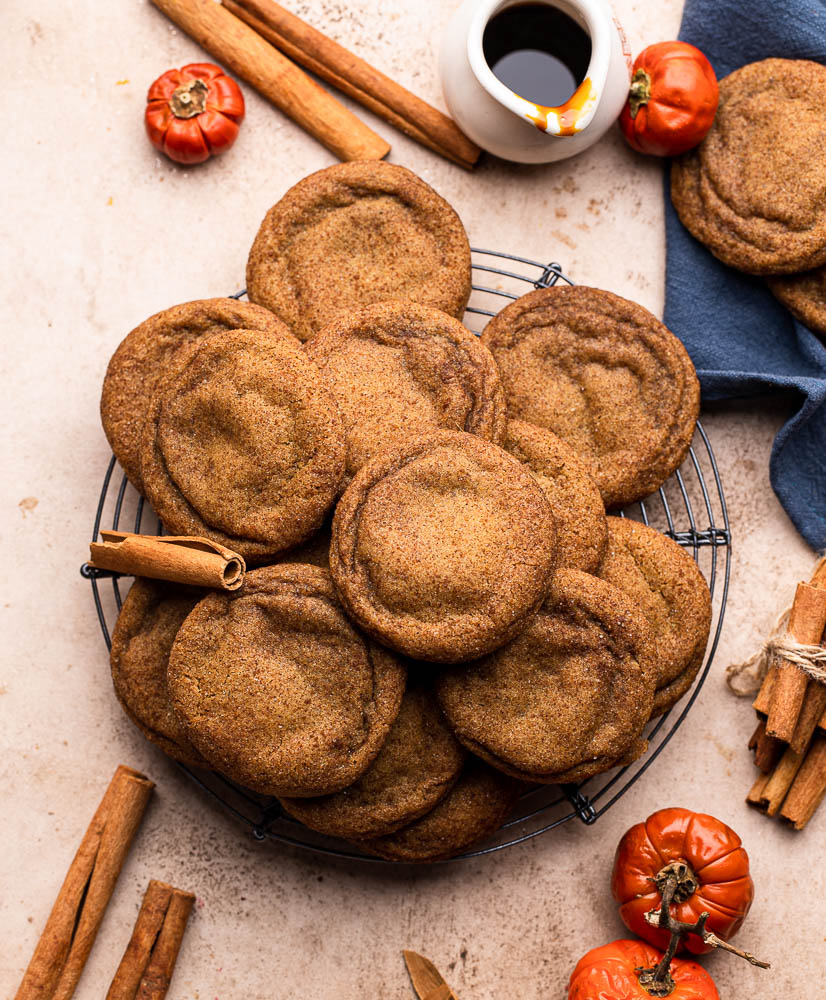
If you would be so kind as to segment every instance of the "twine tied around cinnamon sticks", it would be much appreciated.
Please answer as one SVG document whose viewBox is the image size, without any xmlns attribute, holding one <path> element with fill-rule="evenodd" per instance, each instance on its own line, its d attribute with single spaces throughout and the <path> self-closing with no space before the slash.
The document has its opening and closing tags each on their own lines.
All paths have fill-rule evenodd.
<svg viewBox="0 0 826 1000">
<path fill-rule="evenodd" d="M 748 803 L 772 816 L 778 815 L 799 831 L 806 825 L 826 793 L 826 648 L 823 641 L 826 628 L 826 560 L 824 556 L 816 565 L 809 583 L 798 584 L 792 606 L 781 614 L 771 635 L 759 652 L 743 663 L 731 665 L 727 670 L 727 684 L 738 695 L 756 694 L 753 704 L 759 722 L 748 744 L 761 773 L 747 796 Z"/>
<path fill-rule="evenodd" d="M 730 690 L 739 697 L 753 696 L 758 692 L 772 664 L 779 658 L 795 665 L 815 681 L 826 684 L 826 648 L 819 644 L 799 643 L 788 635 L 787 630 L 791 605 L 781 613 L 770 635 L 759 651 L 743 662 L 729 665 L 726 669 L 726 681 Z"/>
</svg>

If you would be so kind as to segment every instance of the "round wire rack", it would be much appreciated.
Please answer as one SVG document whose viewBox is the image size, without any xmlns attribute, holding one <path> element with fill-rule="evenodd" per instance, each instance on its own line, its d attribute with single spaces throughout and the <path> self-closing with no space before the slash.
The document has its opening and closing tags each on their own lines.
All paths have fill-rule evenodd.
<svg viewBox="0 0 826 1000">
<path fill-rule="evenodd" d="M 614 514 L 639 520 L 675 540 L 695 558 L 710 587 L 713 611 L 710 638 L 705 661 L 692 687 L 670 711 L 649 723 L 645 733 L 650 747 L 636 762 L 577 784 L 540 787 L 524 795 L 506 823 L 488 841 L 450 861 L 486 855 L 523 842 L 573 820 L 592 825 L 640 779 L 666 747 L 693 706 L 709 671 L 722 628 L 730 574 L 731 536 L 723 488 L 713 450 L 704 429 L 698 421 L 692 446 L 682 466 L 655 494 Z M 246 826 L 255 839 L 276 841 L 322 854 L 380 864 L 394 864 L 359 852 L 338 840 L 314 832 L 284 812 L 276 799 L 253 793 L 219 774 L 178 765 L 197 786 Z M 485 322 L 510 301 L 532 289 L 547 288 L 562 282 L 573 285 L 558 263 L 543 264 L 520 256 L 473 248 L 472 257 L 474 284 L 464 323 L 478 335 Z M 164 526 L 118 467 L 113 455 L 106 471 L 94 522 L 92 539 L 97 541 L 101 527 L 162 535 Z M 80 573 L 89 580 L 106 647 L 111 647 L 111 630 L 122 605 L 121 575 L 83 565 Z M 231 297 L 242 298 L 245 290 Z"/>
</svg>

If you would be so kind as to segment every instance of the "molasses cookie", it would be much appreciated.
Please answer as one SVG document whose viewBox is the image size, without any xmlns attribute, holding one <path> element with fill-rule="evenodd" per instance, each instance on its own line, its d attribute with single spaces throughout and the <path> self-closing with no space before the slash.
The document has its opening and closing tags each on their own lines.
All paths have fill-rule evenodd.
<svg viewBox="0 0 826 1000">
<path fill-rule="evenodd" d="M 694 560 L 673 540 L 639 522 L 624 518 L 608 517 L 609 539 L 606 553 L 597 575 L 629 596 L 647 619 L 653 631 L 656 654 L 656 689 L 652 714 L 657 716 L 669 708 L 690 686 L 703 662 L 711 621 L 711 600 L 708 585 Z"/>
<path fill-rule="evenodd" d="M 343 603 L 356 622 L 379 641 L 414 658 L 442 662 L 459 662 L 475 658 L 502 645 L 519 632 L 546 597 L 556 562 L 555 526 L 551 509 L 535 479 L 521 464 L 495 445 L 470 434 L 444 431 L 414 439 L 401 449 L 382 453 L 362 467 L 340 500 L 334 517 L 329 566 Z"/>
<path fill-rule="evenodd" d="M 679 465 L 687 454 L 699 411 L 699 385 L 692 362 L 681 342 L 644 307 L 605 291 L 579 286 L 557 286 L 528 293 L 505 308 L 490 322 L 481 337 L 500 367 L 509 415 L 550 430 L 593 463 L 593 473 L 606 507 L 619 506 L 645 497 L 658 488 Z"/>
<path fill-rule="evenodd" d="M 112 449 L 130 481 L 142 492 L 140 469 L 140 440 L 147 409 L 158 383 L 181 347 L 216 333 L 236 329 L 259 331 L 270 336 L 295 341 L 289 330 L 274 314 L 260 306 L 227 298 L 216 298 L 194 301 L 174 306 L 150 317 L 129 333 L 110 360 L 104 381 L 100 407 L 103 427 Z"/>
<path fill-rule="evenodd" d="M 461 319 L 471 290 L 470 249 L 463 226 L 454 210 L 426 183 L 402 166 L 373 161 L 341 163 L 325 168 L 301 180 L 268 212 L 252 245 L 247 267 L 247 288 L 250 299 L 274 311 L 303 340 L 307 340 L 341 313 L 345 314 L 357 307 L 389 299 L 400 299 L 432 306 Z"/>
<path fill-rule="evenodd" d="M 237 330 L 218 334 L 182 350 L 150 404 L 142 441 L 141 472 L 148 500 L 171 533 L 206 536 L 242 554 L 247 560 L 259 562 L 306 540 L 319 528 L 338 491 L 344 470 L 344 437 L 337 406 L 318 372 L 295 341 L 265 339 L 256 331 Z"/>
<path fill-rule="evenodd" d="M 392 834 L 360 842 L 359 846 L 372 853 L 388 860 L 399 862 L 433 862 L 458 855 L 478 841 L 494 833 L 501 825 L 514 806 L 524 788 L 523 784 L 489 767 L 477 758 L 469 757 L 458 781 L 444 799 L 423 817 Z"/>
<path fill-rule="evenodd" d="M 337 402 L 344 422 L 347 451 L 346 468 L 349 478 L 369 459 L 388 448 L 403 446 L 411 437 L 441 429 L 460 430 L 497 442 L 504 431 L 505 405 L 498 370 L 490 352 L 456 319 L 439 310 L 411 303 L 384 302 L 338 317 L 307 344 L 307 354 L 322 373 Z"/>
<path fill-rule="evenodd" d="M 826 267 L 821 267 L 811 271 L 795 274 L 767 278 L 768 286 L 777 299 L 802 323 L 815 333 L 822 337 L 826 336 Z"/>
<path fill-rule="evenodd" d="M 110 660 L 114 690 L 123 710 L 144 736 L 177 761 L 202 767 L 209 767 L 189 741 L 171 707 L 167 686 L 167 667 L 171 648 L 180 627 L 189 613 L 205 595 L 205 591 L 145 578 L 136 578 L 122 606 L 112 637 Z"/>
<path fill-rule="evenodd" d="M 651 709 L 655 680 L 654 643 L 649 623 L 626 595 L 600 579 L 576 570 L 562 569 L 555 575 L 550 596 L 524 630 L 508 645 L 464 668 L 447 670 L 436 679 L 436 690 L 442 709 L 457 738 L 474 753 L 506 773 L 526 780 L 546 783 L 578 781 L 623 762 L 629 752 L 638 752 L 638 741 Z"/>
<path fill-rule="evenodd" d="M 593 572 L 599 566 L 607 541 L 607 529 L 604 505 L 597 486 L 592 476 L 592 467 L 586 459 L 579 456 L 560 439 L 549 431 L 520 420 L 508 421 L 503 447 L 511 454 L 529 467 L 543 490 L 556 519 L 559 566 Z"/>
<path fill-rule="evenodd" d="M 718 108 L 713 126 L 701 145 L 672 162 L 671 195 L 676 212 L 687 229 L 724 263 L 752 274 L 784 274 L 812 269 L 826 262 L 826 160 L 820 153 L 826 145 L 826 67 L 813 61 L 772 58 L 742 66 L 720 81 Z"/>
<path fill-rule="evenodd" d="M 315 796 L 333 793 L 355 782 L 377 756 L 399 711 L 405 684 L 405 668 L 391 653 L 365 639 L 349 622 L 338 603 L 329 574 L 315 566 L 286 564 L 249 571 L 242 587 L 236 592 L 213 592 L 198 604 L 179 631 L 169 659 L 168 684 L 173 707 L 192 743 L 218 770 L 243 785 L 259 793 L 289 796 Z"/>
<path fill-rule="evenodd" d="M 447 795 L 459 777 L 466 754 L 452 735 L 432 695 L 423 686 L 413 686 L 406 691 L 397 717 L 376 759 L 354 784 L 335 794 L 318 798 L 281 798 L 282 805 L 294 816 L 312 829 L 329 835 L 352 839 L 385 835 L 405 826 L 432 809 Z"/>
</svg>

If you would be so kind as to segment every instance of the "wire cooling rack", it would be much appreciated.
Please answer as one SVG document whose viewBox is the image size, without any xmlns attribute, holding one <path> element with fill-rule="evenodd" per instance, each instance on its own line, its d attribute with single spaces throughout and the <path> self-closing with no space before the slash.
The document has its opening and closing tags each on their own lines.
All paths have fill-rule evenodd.
<svg viewBox="0 0 826 1000">
<path fill-rule="evenodd" d="M 721 632 L 729 582 L 731 547 L 730 528 L 721 480 L 712 447 L 702 426 L 698 423 L 691 449 L 681 468 L 654 495 L 619 512 L 621 516 L 640 520 L 672 538 L 694 557 L 710 586 L 713 610 L 710 640 L 705 661 L 693 685 L 676 706 L 646 727 L 649 750 L 638 761 L 576 785 L 544 786 L 523 796 L 508 821 L 486 843 L 450 861 L 488 854 L 536 837 L 574 819 L 591 826 L 642 777 L 663 751 L 691 709 L 708 674 Z M 255 794 L 217 773 L 198 771 L 179 765 L 196 785 L 244 824 L 258 841 L 273 840 L 319 853 L 380 864 L 393 863 L 363 854 L 340 841 L 316 833 L 283 812 L 277 800 Z M 465 322 L 476 334 L 505 304 L 532 289 L 547 288 L 561 282 L 573 284 L 557 263 L 545 264 L 502 252 L 473 249 L 473 289 Z M 113 456 L 106 472 L 94 521 L 93 540 L 97 540 L 101 525 L 158 535 L 164 531 L 156 515 L 128 482 Z M 111 646 L 111 629 L 122 605 L 121 578 L 116 574 L 82 565 L 81 574 L 89 580 L 106 647 Z M 232 297 L 242 298 L 244 290 Z"/>
</svg>

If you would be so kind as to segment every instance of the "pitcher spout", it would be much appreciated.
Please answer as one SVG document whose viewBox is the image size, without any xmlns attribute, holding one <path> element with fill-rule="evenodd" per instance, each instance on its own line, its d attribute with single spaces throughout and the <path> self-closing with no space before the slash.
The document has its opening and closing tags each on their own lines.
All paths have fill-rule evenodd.
<svg viewBox="0 0 826 1000">
<path fill-rule="evenodd" d="M 465 0 L 448 26 L 441 53 L 440 66 L 445 97 L 450 111 L 461 128 L 482 147 L 499 156 L 521 162 L 546 162 L 571 156 L 595 142 L 618 117 L 629 90 L 631 57 L 622 30 L 604 0 Z M 562 76 L 551 86 L 537 70 L 535 88 L 529 73 L 526 87 L 512 68 L 519 62 L 505 60 L 512 55 L 521 57 L 523 67 L 530 67 L 530 59 L 548 57 L 543 66 L 561 67 Z M 511 29 L 530 16 L 535 24 L 548 26 L 542 33 Z M 542 90 L 542 85 L 549 86 L 550 94 Z"/>
</svg>

